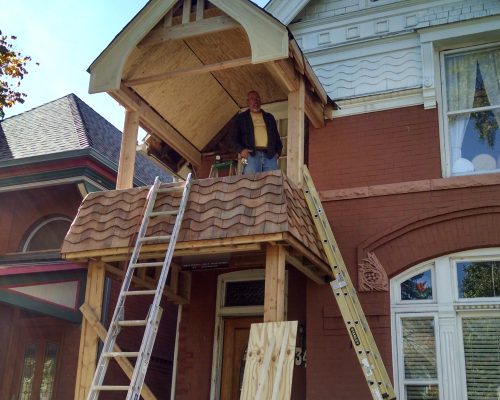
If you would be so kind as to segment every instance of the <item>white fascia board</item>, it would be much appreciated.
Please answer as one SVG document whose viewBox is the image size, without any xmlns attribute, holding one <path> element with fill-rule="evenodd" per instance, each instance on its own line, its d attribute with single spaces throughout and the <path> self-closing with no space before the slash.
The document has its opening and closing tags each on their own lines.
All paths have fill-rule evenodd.
<svg viewBox="0 0 500 400">
<path fill-rule="evenodd" d="M 278 21 L 263 11 L 257 6 L 246 1 L 226 0 L 212 0 L 211 3 L 241 24 L 247 33 L 250 42 L 252 53 L 252 63 L 259 63 L 281 59 L 288 58 L 288 31 L 286 27 Z"/>
<path fill-rule="evenodd" d="M 146 5 L 118 35 L 99 56 L 91 65 L 89 69 L 91 75 L 89 87 L 89 93 L 95 93 L 118 90 L 120 86 L 123 68 L 129 55 L 146 34 L 154 27 L 175 3 L 177 0 L 152 0 Z"/>
<path fill-rule="evenodd" d="M 421 88 L 416 88 L 414 89 L 404 90 L 388 93 L 351 99 L 347 100 L 339 100 L 335 102 L 341 108 L 333 111 L 333 119 L 343 117 L 393 109 L 414 106 L 418 106 L 423 104 L 424 100 Z"/>
<path fill-rule="evenodd" d="M 276 18 L 286 25 L 290 24 L 293 20 L 311 0 L 272 0 L 265 8 L 265 10 L 272 14 Z"/>
<path fill-rule="evenodd" d="M 449 39 L 456 42 L 457 38 L 474 35 L 485 35 L 490 32 L 497 33 L 500 31 L 500 18 L 499 14 L 494 16 L 481 18 L 464 21 L 432 27 L 419 29 L 420 41 L 423 43 L 445 41 Z M 498 36 L 495 37 L 498 41 Z"/>
</svg>

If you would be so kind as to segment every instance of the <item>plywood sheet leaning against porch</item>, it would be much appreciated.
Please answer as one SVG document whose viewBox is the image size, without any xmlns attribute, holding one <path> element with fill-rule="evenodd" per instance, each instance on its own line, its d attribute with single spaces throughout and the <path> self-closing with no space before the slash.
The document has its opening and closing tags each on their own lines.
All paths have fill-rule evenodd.
<svg viewBox="0 0 500 400">
<path fill-rule="evenodd" d="M 285 322 L 276 322 L 253 324 L 251 326 L 244 373 L 243 382 L 240 400 L 283 400 L 290 399 L 291 391 L 297 329 L 297 321 L 289 321 Z"/>
</svg>

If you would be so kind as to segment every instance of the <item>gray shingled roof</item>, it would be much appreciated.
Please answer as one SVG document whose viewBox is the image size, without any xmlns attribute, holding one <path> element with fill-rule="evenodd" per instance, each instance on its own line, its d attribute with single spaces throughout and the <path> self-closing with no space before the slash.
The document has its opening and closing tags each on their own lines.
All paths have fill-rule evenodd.
<svg viewBox="0 0 500 400">
<path fill-rule="evenodd" d="M 52 155 L 64 152 L 87 149 L 92 149 L 108 160 L 116 172 L 118 163 L 122 133 L 109 122 L 74 94 L 71 94 L 0 122 L 0 163 L 4 161 L 17 160 L 29 157 Z M 158 175 L 163 182 L 171 181 L 170 176 L 146 157 L 139 153 L 136 158 L 135 171 L 135 177 L 145 184 L 151 184 Z"/>
</svg>

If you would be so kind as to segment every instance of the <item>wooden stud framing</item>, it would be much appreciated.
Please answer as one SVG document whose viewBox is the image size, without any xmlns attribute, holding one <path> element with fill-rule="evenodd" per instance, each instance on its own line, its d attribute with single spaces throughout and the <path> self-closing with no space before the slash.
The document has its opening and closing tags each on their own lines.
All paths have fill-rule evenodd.
<svg viewBox="0 0 500 400">
<path fill-rule="evenodd" d="M 316 99 L 310 91 L 306 90 L 305 97 L 305 113 L 312 125 L 316 128 L 322 128 L 325 124 L 324 119 L 325 121 L 324 109 L 323 105 Z"/>
<path fill-rule="evenodd" d="M 196 11 L 196 21 L 199 21 L 203 19 L 204 17 L 205 0 L 197 0 Z"/>
<path fill-rule="evenodd" d="M 124 81 L 124 85 L 129 87 L 152 83 L 155 82 L 173 78 L 193 75 L 203 73 L 209 73 L 251 64 L 251 57 L 237 58 L 239 59 L 228 60 L 212 64 L 204 65 L 162 73 L 157 75 Z"/>
<path fill-rule="evenodd" d="M 95 311 L 86 302 L 79 308 L 85 318 L 85 321 L 91 326 L 102 341 L 104 342 L 106 338 L 107 332 L 103 325 L 99 321 L 99 319 Z M 128 377 L 131 379 L 133 374 L 134 368 L 127 358 L 123 357 L 117 357 L 115 360 L 120 366 Z M 156 400 L 156 398 L 149 388 L 145 383 L 142 389 L 141 395 L 144 400 Z M 115 345 L 112 351 L 117 352 L 122 352 L 118 345 Z M 162 312 L 160 309 L 160 316 Z"/>
<path fill-rule="evenodd" d="M 176 286 L 176 291 L 171 285 L 165 286 L 163 294 L 166 298 L 178 304 L 185 304 L 189 303 L 190 295 L 190 283 L 189 272 L 183 272 L 179 271 L 177 281 L 175 282 Z M 143 279 L 134 275 L 132 279 L 133 284 L 146 289 L 154 289 L 158 286 L 153 279 L 149 278 Z M 107 263 L 105 266 L 107 272 L 113 275 L 121 278 L 123 275 L 123 270 L 115 267 Z"/>
<path fill-rule="evenodd" d="M 285 288 L 285 263 L 286 251 L 283 245 L 276 245 L 268 244 L 266 251 L 265 285 L 264 314 L 264 322 L 278 322 L 284 320 Z"/>
<path fill-rule="evenodd" d="M 183 5 L 182 20 L 182 24 L 184 24 L 189 23 L 190 19 L 191 9 L 191 0 L 184 0 Z"/>
<path fill-rule="evenodd" d="M 88 321 L 84 319 L 81 326 L 81 332 L 79 353 L 74 400 L 85 400 L 94 375 L 97 357 L 98 336 Z M 87 279 L 85 297 L 85 301 L 96 313 L 96 318 L 100 320 L 102 308 L 105 277 L 105 270 L 104 263 L 99 261 L 91 260 L 88 265 Z"/>
<path fill-rule="evenodd" d="M 305 100 L 305 84 L 304 79 L 300 79 L 299 86 L 297 90 L 289 93 L 288 98 L 288 121 L 287 144 L 287 176 L 300 188 L 302 184 L 302 166 L 304 163 L 304 142 L 305 128 L 304 124 Z"/>
<path fill-rule="evenodd" d="M 124 128 L 121 145 L 118 172 L 116 185 L 116 189 L 128 189 L 133 187 L 134 168 L 136 152 L 138 132 L 139 122 L 139 112 L 127 110 L 126 112 Z"/>
</svg>

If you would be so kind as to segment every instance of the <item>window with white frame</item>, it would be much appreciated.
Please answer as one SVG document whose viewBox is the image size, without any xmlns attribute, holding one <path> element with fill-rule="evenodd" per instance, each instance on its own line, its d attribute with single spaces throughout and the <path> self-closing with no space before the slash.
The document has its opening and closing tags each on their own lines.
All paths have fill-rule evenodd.
<svg viewBox="0 0 500 400">
<path fill-rule="evenodd" d="M 412 268 L 391 280 L 391 305 L 393 336 L 393 355 L 395 383 L 399 400 L 487 400 L 496 400 L 500 398 L 500 248 L 469 251 L 441 257 Z"/>
<path fill-rule="evenodd" d="M 442 52 L 442 72 L 444 127 L 446 133 L 448 165 L 452 175 L 458 175 L 500 171 L 500 142 L 500 45 L 486 46 Z"/>
</svg>

